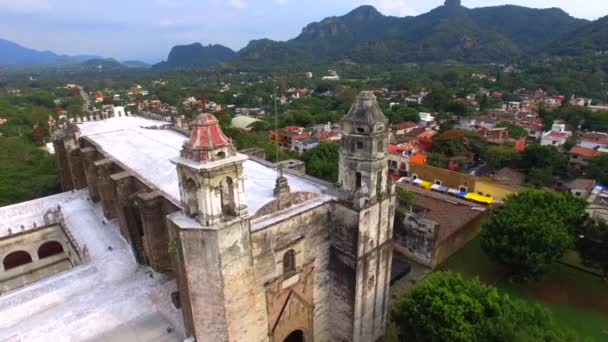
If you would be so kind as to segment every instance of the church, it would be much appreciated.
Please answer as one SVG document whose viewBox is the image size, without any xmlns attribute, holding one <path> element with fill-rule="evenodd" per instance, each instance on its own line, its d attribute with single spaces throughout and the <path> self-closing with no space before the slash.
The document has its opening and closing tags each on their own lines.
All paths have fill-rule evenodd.
<svg viewBox="0 0 608 342">
<path fill-rule="evenodd" d="M 267 162 L 238 152 L 213 115 L 202 112 L 194 121 L 190 132 L 153 120 L 127 116 L 77 123 L 60 121 L 53 138 L 62 186 L 65 193 L 0 209 L 0 243 L 6 242 L 0 256 L 6 261 L 0 279 L 0 315 L 12 312 L 13 320 L 7 323 L 8 339 L 39 340 L 52 336 L 84 339 L 102 335 L 142 315 L 157 312 L 189 341 L 268 341 L 272 342 L 323 341 L 378 341 L 384 334 L 388 316 L 395 191 L 388 174 L 388 122 L 371 92 L 362 92 L 342 121 L 344 133 L 341 144 L 338 183 L 333 184 L 277 167 Z M 52 315 L 67 320 L 60 324 L 44 321 Z M 53 251 L 47 246 L 41 257 L 39 251 L 53 239 Z"/>
</svg>

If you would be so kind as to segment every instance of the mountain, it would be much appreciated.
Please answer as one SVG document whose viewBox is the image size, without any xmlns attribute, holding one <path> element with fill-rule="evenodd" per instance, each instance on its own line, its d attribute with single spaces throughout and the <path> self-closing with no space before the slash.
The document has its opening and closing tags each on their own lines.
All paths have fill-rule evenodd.
<svg viewBox="0 0 608 342">
<path fill-rule="evenodd" d="M 608 55 L 608 15 L 595 21 L 589 23 L 581 27 L 574 31 L 565 34 L 547 47 L 546 51 L 553 54 L 565 56 L 576 56 L 594 54 Z"/>
<path fill-rule="evenodd" d="M 123 61 L 122 64 L 127 67 L 132 68 L 146 69 L 151 67 L 151 65 L 147 63 L 141 61 L 135 60 L 129 60 L 127 61 Z"/>
<path fill-rule="evenodd" d="M 236 56 L 236 52 L 222 45 L 212 45 L 204 46 L 198 42 L 193 44 L 177 46 L 173 47 L 168 57 L 167 61 L 157 64 L 156 67 L 165 68 L 196 67 L 210 67 L 229 60 Z"/>
<path fill-rule="evenodd" d="M 32 64 L 51 62 L 61 59 L 61 56 L 49 51 L 39 51 L 27 48 L 8 40 L 0 39 L 0 65 Z"/>
<path fill-rule="evenodd" d="M 325 63 L 346 59 L 361 63 L 374 63 L 429 62 L 451 59 L 466 62 L 491 62 L 512 60 L 548 44 L 562 35 L 587 25 L 587 21 L 574 18 L 559 9 L 534 9 L 509 5 L 471 9 L 461 6 L 460 0 L 447 0 L 444 5 L 418 16 L 401 18 L 381 15 L 373 6 L 362 6 L 341 17 L 332 17 L 307 25 L 298 37 L 285 42 L 275 42 L 267 39 L 253 41 L 239 52 L 238 63 L 250 64 Z"/>
<path fill-rule="evenodd" d="M 65 55 L 60 55 L 50 51 L 40 51 L 24 47 L 14 42 L 3 39 L 0 39 L 0 65 L 26 65 L 37 64 L 60 63 L 77 63 L 88 60 L 88 59 L 99 58 L 98 56 L 88 55 L 69 56 Z"/>
</svg>

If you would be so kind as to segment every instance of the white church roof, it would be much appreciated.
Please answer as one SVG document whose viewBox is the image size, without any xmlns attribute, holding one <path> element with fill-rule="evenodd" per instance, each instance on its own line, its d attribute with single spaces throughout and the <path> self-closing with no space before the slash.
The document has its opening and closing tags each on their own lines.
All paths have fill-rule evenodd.
<svg viewBox="0 0 608 342">
<path fill-rule="evenodd" d="M 162 275 L 137 265 L 129 247 L 120 235 L 115 219 L 104 224 L 100 204 L 94 205 L 88 200 L 86 191 L 71 192 L 0 208 L 2 227 L 18 222 L 28 225 L 41 219 L 46 210 L 60 204 L 66 225 L 81 247 L 86 246 L 90 261 L 67 271 L 59 273 L 22 288 L 0 295 L 0 341 L 79 341 L 106 336 L 139 335 L 137 328 L 143 318 L 153 318 L 153 326 L 147 325 L 147 336 L 154 334 L 155 341 L 179 341 L 179 333 L 167 334 L 168 318 L 178 329 L 182 330 L 179 312 L 173 309 L 166 293 L 175 287 L 175 283 Z M 12 218 L 7 222 L 3 222 L 7 218 Z"/>
<path fill-rule="evenodd" d="M 82 135 L 92 141 L 111 157 L 130 169 L 150 185 L 160 190 L 175 203 L 179 203 L 180 198 L 176 167 L 171 160 L 179 155 L 186 137 L 172 130 L 166 129 L 152 129 L 144 127 L 162 126 L 167 124 L 138 117 L 120 117 L 99 121 L 87 122 L 79 125 Z M 267 166 L 252 160 L 244 162 L 245 184 L 245 191 L 249 213 L 254 214 L 264 205 L 274 199 L 273 191 L 277 175 L 276 169 Z M 326 190 L 323 186 L 292 175 L 286 175 L 292 192 L 310 192 L 320 194 Z"/>
</svg>

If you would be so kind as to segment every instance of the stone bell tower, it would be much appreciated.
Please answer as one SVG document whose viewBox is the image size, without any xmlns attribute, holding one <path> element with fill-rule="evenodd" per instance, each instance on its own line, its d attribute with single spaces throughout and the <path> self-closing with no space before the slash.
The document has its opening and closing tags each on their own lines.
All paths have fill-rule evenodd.
<svg viewBox="0 0 608 342">
<path fill-rule="evenodd" d="M 255 328 L 267 324 L 263 289 L 256 287 L 251 249 L 250 222 L 245 199 L 243 165 L 247 156 L 237 153 L 231 141 L 222 131 L 216 118 L 212 114 L 203 113 L 194 121 L 190 138 L 183 146 L 180 156 L 173 160 L 177 167 L 182 210 L 168 216 L 170 241 L 169 248 L 174 260 L 185 325 L 189 337 L 193 337 L 197 342 L 216 341 L 260 341 L 265 339 L 265 331 Z"/>
<path fill-rule="evenodd" d="M 352 107 L 343 120 L 343 132 L 342 147 L 340 151 L 340 159 L 339 182 L 342 188 L 353 193 L 356 207 L 361 208 L 367 203 L 375 201 L 386 192 L 388 168 L 387 159 L 388 131 L 388 121 L 377 104 L 375 96 L 370 91 L 364 91 L 358 95 Z"/>
<path fill-rule="evenodd" d="M 232 142 L 222 131 L 216 118 L 212 114 L 202 113 L 194 122 L 190 139 L 183 146 L 180 159 L 176 159 L 182 207 L 189 216 L 195 218 L 203 225 L 210 226 L 232 218 L 247 216 L 247 211 L 244 188 L 243 163 L 247 158 L 243 155 L 237 154 Z"/>
<path fill-rule="evenodd" d="M 332 263 L 336 264 L 335 270 L 342 270 L 335 277 L 334 296 L 338 298 L 348 298 L 347 302 L 353 304 L 332 313 L 332 317 L 345 323 L 334 329 L 334 340 L 340 340 L 357 342 L 378 341 L 384 335 L 389 301 L 390 275 L 392 260 L 392 240 L 395 204 L 394 185 L 388 181 L 388 157 L 387 153 L 388 135 L 388 122 L 377 103 L 374 94 L 366 91 L 359 94 L 350 110 L 342 121 L 344 133 L 340 152 L 339 179 L 340 186 L 352 200 L 351 204 L 335 208 L 340 211 L 334 216 L 332 235 Z"/>
</svg>

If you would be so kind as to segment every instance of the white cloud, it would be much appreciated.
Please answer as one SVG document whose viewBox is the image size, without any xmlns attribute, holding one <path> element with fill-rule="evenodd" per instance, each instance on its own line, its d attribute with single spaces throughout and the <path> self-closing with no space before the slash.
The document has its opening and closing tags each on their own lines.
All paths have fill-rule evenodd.
<svg viewBox="0 0 608 342">
<path fill-rule="evenodd" d="M 288 4 L 288 0 L 277 0 L 277 3 L 280 5 L 286 5 Z"/>
<path fill-rule="evenodd" d="M 354 1 L 356 5 L 360 5 L 367 4 L 372 5 L 378 9 L 381 12 L 386 15 L 399 16 L 403 16 L 414 15 L 418 14 L 409 4 L 410 0 L 374 0 L 360 1 L 356 0 L 358 1 Z"/>
<path fill-rule="evenodd" d="M 0 0 L 0 12 L 25 13 L 33 13 L 46 12 L 50 10 L 51 6 L 48 0 Z"/>
</svg>

